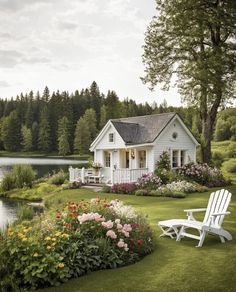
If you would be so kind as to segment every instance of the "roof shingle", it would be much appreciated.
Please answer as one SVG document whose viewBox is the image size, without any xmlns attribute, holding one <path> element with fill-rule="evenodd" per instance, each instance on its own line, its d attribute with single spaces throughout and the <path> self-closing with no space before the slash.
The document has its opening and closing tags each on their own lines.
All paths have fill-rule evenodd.
<svg viewBox="0 0 236 292">
<path fill-rule="evenodd" d="M 159 135 L 176 114 L 177 113 L 165 113 L 161 114 L 156 114 L 144 116 L 139 116 L 126 118 L 114 119 L 110 120 L 126 144 L 132 145 L 133 144 L 137 144 L 152 143 Z"/>
</svg>

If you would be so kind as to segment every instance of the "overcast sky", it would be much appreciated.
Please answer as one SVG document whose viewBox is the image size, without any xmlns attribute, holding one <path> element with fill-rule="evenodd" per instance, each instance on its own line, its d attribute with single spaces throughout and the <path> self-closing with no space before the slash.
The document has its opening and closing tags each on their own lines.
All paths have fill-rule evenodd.
<svg viewBox="0 0 236 292">
<path fill-rule="evenodd" d="M 98 84 L 102 92 L 106 93 L 109 88 L 115 90 L 120 98 L 130 97 L 138 102 L 161 103 L 165 98 L 170 105 L 180 105 L 180 99 L 175 88 L 166 93 L 158 89 L 154 92 L 150 92 L 146 86 L 141 83 L 140 76 L 144 75 L 144 69 L 141 56 L 143 51 L 144 35 L 146 28 L 155 12 L 155 0 L 149 0 L 10 0 L 0 0 L 0 98 L 15 96 L 21 92 L 28 92 L 32 90 L 41 92 L 46 84 L 52 90 L 66 90 L 70 92 L 87 87 L 95 80 Z"/>
</svg>

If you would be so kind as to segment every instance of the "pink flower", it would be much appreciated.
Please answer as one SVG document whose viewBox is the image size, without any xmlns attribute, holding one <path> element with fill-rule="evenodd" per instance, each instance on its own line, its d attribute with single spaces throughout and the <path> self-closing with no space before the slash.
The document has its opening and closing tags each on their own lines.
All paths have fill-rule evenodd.
<svg viewBox="0 0 236 292">
<path fill-rule="evenodd" d="M 108 229 L 114 228 L 113 227 L 113 222 L 110 220 L 106 222 L 102 222 L 102 226 Z"/>
<path fill-rule="evenodd" d="M 129 232 L 128 232 L 124 230 L 120 231 L 123 233 L 125 237 L 129 237 Z"/>
<path fill-rule="evenodd" d="M 116 239 L 117 237 L 116 233 L 112 230 L 108 230 L 106 234 L 106 236 L 112 238 L 112 239 Z"/>
<path fill-rule="evenodd" d="M 121 224 L 117 224 L 117 229 L 121 230 L 123 227 Z"/>
<path fill-rule="evenodd" d="M 120 239 L 118 243 L 117 244 L 118 247 L 120 248 L 124 248 L 125 244 L 123 239 Z"/>
<path fill-rule="evenodd" d="M 130 224 L 124 224 L 123 229 L 123 230 L 127 232 L 131 232 L 132 230 L 132 228 Z"/>
</svg>

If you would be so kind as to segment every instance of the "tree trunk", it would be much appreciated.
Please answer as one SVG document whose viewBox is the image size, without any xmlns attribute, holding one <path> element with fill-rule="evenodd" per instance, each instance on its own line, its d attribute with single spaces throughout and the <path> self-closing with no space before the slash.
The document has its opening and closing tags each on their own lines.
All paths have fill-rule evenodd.
<svg viewBox="0 0 236 292">
<path fill-rule="evenodd" d="M 211 161 L 211 147 L 212 131 L 212 127 L 213 125 L 211 120 L 209 116 L 206 118 L 207 119 L 202 121 L 202 128 L 201 147 L 201 154 L 202 162 L 207 163 L 209 164 Z"/>
</svg>

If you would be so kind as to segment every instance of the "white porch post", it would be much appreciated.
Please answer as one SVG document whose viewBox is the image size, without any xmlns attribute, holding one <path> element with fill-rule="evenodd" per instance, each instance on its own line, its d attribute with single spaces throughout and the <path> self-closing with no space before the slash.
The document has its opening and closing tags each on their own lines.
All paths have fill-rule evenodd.
<svg viewBox="0 0 236 292">
<path fill-rule="evenodd" d="M 81 179 L 83 185 L 85 182 L 85 169 L 84 166 L 81 170 Z"/>
<path fill-rule="evenodd" d="M 110 151 L 110 163 L 111 177 L 111 183 L 113 186 L 114 180 L 113 165 L 113 151 Z"/>
<path fill-rule="evenodd" d="M 178 167 L 182 166 L 181 165 L 181 150 L 178 150 Z"/>
</svg>

